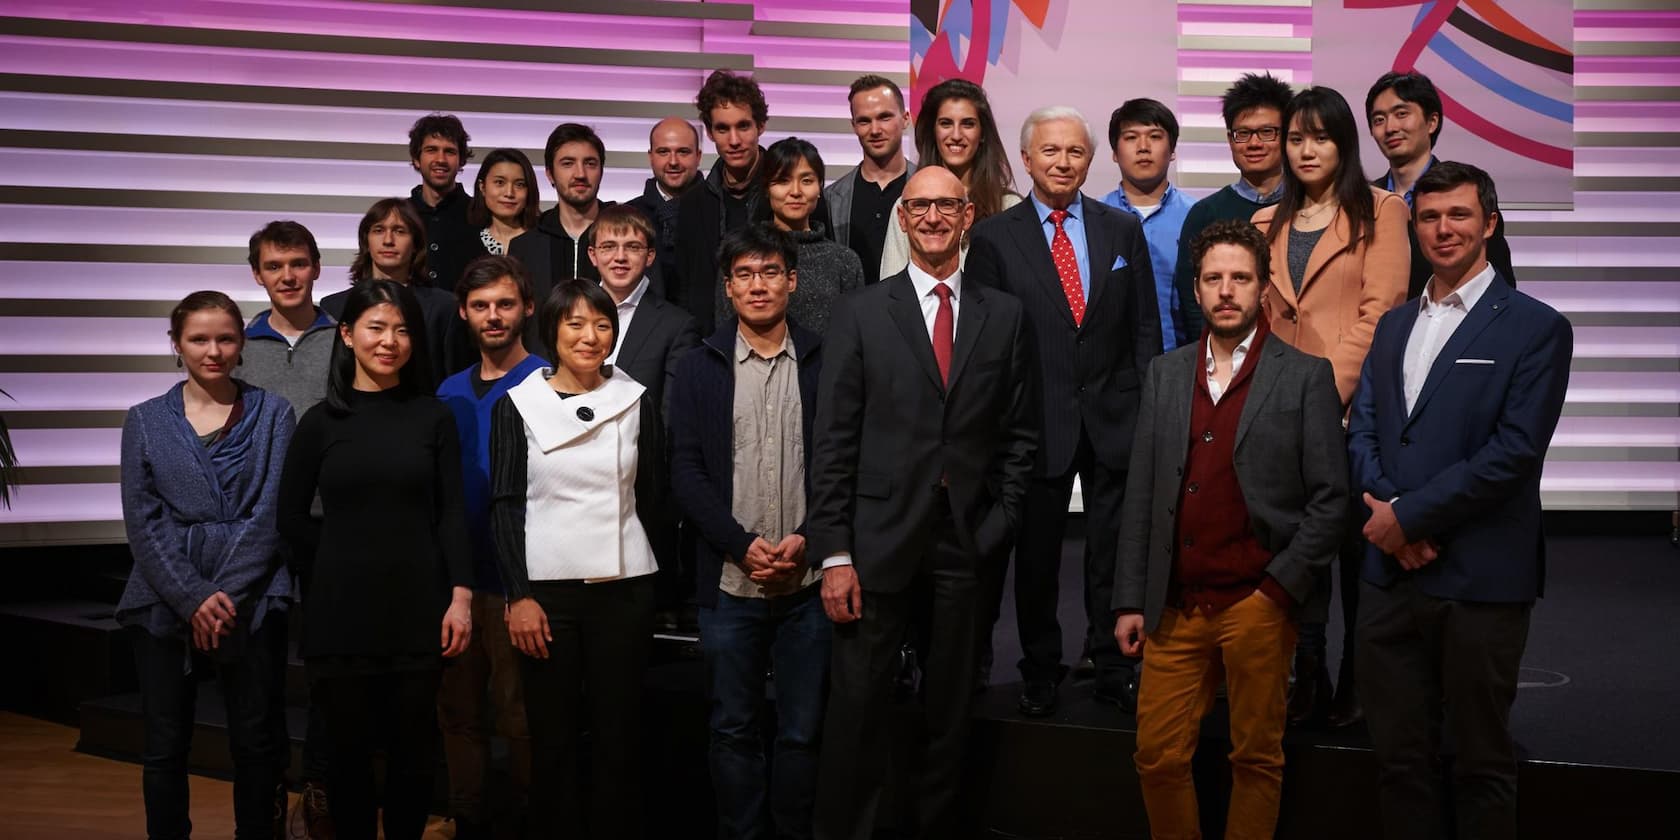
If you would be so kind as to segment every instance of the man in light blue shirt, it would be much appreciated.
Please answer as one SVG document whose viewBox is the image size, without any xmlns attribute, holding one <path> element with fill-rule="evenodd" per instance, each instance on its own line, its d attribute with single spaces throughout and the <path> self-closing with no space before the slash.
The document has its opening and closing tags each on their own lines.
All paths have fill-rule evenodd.
<svg viewBox="0 0 1680 840">
<path fill-rule="evenodd" d="M 1163 352 L 1196 339 L 1188 333 L 1174 276 L 1179 253 L 1179 241 L 1185 218 L 1196 200 L 1170 185 L 1167 172 L 1175 154 L 1180 125 L 1169 108 L 1157 100 L 1143 98 L 1125 101 L 1111 116 L 1108 135 L 1114 159 L 1122 171 L 1121 186 L 1104 197 L 1103 202 L 1140 218 L 1150 254 L 1159 304 Z"/>
</svg>

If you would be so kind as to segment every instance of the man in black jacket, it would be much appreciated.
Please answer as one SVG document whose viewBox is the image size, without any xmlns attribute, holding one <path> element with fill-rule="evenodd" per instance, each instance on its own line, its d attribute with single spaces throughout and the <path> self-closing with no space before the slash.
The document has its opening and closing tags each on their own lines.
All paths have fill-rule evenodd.
<svg viewBox="0 0 1680 840">
<path fill-rule="evenodd" d="M 699 132 L 688 122 L 677 117 L 667 117 L 656 124 L 650 132 L 648 157 L 652 176 L 646 180 L 643 194 L 625 203 L 644 213 L 654 225 L 658 255 L 656 263 L 657 276 L 665 282 L 673 282 L 679 274 L 677 261 L 676 234 L 679 199 L 698 184 L 701 157 Z"/>
<path fill-rule="evenodd" d="M 559 204 L 541 215 L 535 228 L 517 236 L 509 244 L 509 254 L 522 262 L 531 280 L 534 298 L 539 307 L 557 283 L 574 278 L 601 279 L 588 257 L 586 234 L 604 204 L 598 198 L 605 157 L 604 143 L 590 127 L 575 123 L 562 123 L 552 131 L 545 145 L 544 164 L 550 182 L 559 196 Z M 535 319 L 526 322 L 525 343 L 529 352 L 546 357 L 549 353 L 537 335 Z"/>
<path fill-rule="evenodd" d="M 751 222 L 758 205 L 765 200 L 757 171 L 764 151 L 759 142 L 769 115 L 764 95 L 755 80 L 720 69 L 711 74 L 695 98 L 700 117 L 716 148 L 719 158 L 705 178 L 680 199 L 677 221 L 677 259 L 680 277 L 665 279 L 667 298 L 692 313 L 706 331 L 717 323 L 715 300 L 719 279 L 715 253 L 724 235 Z"/>
<path fill-rule="evenodd" d="M 482 252 L 478 232 L 466 219 L 470 198 L 457 180 L 464 163 L 471 159 L 470 138 L 459 119 L 452 115 L 433 113 L 416 120 L 409 132 L 409 154 L 412 166 L 421 176 L 422 182 L 411 191 L 410 202 L 425 225 L 428 245 L 426 278 L 412 278 L 452 294 L 466 264 Z"/>
</svg>

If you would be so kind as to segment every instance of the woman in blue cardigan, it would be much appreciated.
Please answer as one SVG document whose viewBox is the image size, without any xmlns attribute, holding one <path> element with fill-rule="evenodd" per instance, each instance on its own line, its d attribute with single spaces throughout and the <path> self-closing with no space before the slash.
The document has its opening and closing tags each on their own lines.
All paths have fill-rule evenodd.
<svg viewBox="0 0 1680 840">
<path fill-rule="evenodd" d="M 187 838 L 191 831 L 187 766 L 197 690 L 196 668 L 213 667 L 224 699 L 235 774 L 234 807 L 237 837 L 272 836 L 285 811 L 281 774 L 289 757 L 283 711 L 283 687 L 291 581 L 279 556 L 274 502 L 282 463 L 294 429 L 293 414 L 285 399 L 232 378 L 244 340 L 243 319 L 235 303 L 221 292 L 203 291 L 186 296 L 171 313 L 169 337 L 187 380 L 129 410 L 122 431 L 121 484 L 125 525 L 134 564 L 115 617 L 131 633 L 141 691 L 145 730 L 143 788 L 149 838 Z"/>
</svg>

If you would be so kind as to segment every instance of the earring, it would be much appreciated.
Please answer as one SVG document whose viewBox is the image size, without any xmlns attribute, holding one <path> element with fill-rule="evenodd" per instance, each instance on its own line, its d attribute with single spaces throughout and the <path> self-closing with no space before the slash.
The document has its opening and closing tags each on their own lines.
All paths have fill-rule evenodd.
<svg viewBox="0 0 1680 840">
<path fill-rule="evenodd" d="M 177 355 L 175 357 L 175 365 L 178 369 L 185 367 L 181 356 Z"/>
</svg>

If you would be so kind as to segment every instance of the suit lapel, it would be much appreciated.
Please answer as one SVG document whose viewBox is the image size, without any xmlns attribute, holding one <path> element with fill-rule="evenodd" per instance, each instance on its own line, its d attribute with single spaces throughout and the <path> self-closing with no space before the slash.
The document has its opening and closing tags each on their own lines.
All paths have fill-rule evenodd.
<svg viewBox="0 0 1680 840">
<path fill-rule="evenodd" d="M 1233 445 L 1234 449 L 1241 446 L 1251 426 L 1253 418 L 1258 414 L 1273 390 L 1277 380 L 1279 364 L 1270 360 L 1283 354 L 1282 346 L 1269 336 L 1261 345 L 1260 351 L 1244 363 L 1255 365 L 1250 375 L 1249 389 L 1239 421 Z"/>
<path fill-rule="evenodd" d="M 624 367 L 636 358 L 647 341 L 649 333 L 653 330 L 658 316 L 655 311 L 659 303 L 652 294 L 645 294 L 638 305 L 636 316 L 632 318 L 629 328 L 623 336 L 617 357 L 617 367 Z"/>
<path fill-rule="evenodd" d="M 1288 241 L 1287 227 L 1270 245 L 1271 284 L 1273 289 L 1290 310 L 1295 310 L 1299 308 L 1298 298 L 1288 273 L 1287 251 Z"/>
<path fill-rule="evenodd" d="M 955 328 L 955 340 L 949 378 L 948 390 L 954 387 L 977 342 L 988 312 L 983 294 L 978 284 L 963 283 Z"/>
<path fill-rule="evenodd" d="M 943 391 L 944 387 L 932 351 L 931 343 L 920 304 L 908 275 L 904 273 L 891 280 L 889 314 L 909 349 L 911 355 L 935 387 Z M 957 329 L 959 337 L 963 330 Z M 962 309 L 967 310 L 965 301 Z"/>
<path fill-rule="evenodd" d="M 1196 366 L 1202 357 L 1199 352 L 1182 355 L 1182 360 L 1175 356 L 1161 357 L 1160 364 L 1173 366 L 1161 380 L 1163 389 L 1161 396 L 1161 428 L 1169 437 L 1162 439 L 1163 451 L 1173 456 L 1166 462 L 1175 467 L 1180 467 L 1185 463 L 1189 449 L 1190 420 L 1196 384 Z"/>
<path fill-rule="evenodd" d="M 1509 287 L 1495 277 L 1474 307 L 1444 344 L 1430 369 L 1407 421 L 1408 425 L 1417 418 L 1465 349 L 1496 319 L 1506 311 Z M 1402 366 L 1405 353 L 1402 349 Z M 1406 333 L 1409 339 L 1411 330 Z"/>
<path fill-rule="evenodd" d="M 1097 301 L 1105 292 L 1107 285 L 1108 268 L 1113 265 L 1119 247 L 1111 226 L 1107 224 L 1109 220 L 1107 206 L 1082 195 L 1081 208 L 1087 244 L 1089 270 L 1092 276 L 1087 279 L 1090 292 L 1086 301 L 1087 315 L 1095 309 Z"/>
<path fill-rule="evenodd" d="M 1032 278 L 1031 283 L 1047 295 L 1069 326 L 1075 326 L 1070 308 L 1054 268 L 1054 261 L 1031 198 L 1024 200 L 1009 211 L 1012 236 L 1027 265 L 1033 268 L 1029 273 Z"/>
</svg>

